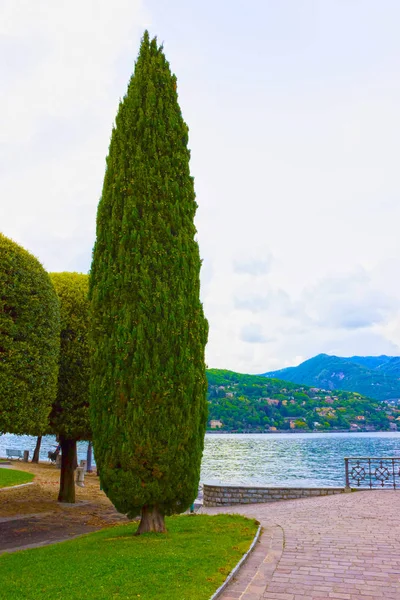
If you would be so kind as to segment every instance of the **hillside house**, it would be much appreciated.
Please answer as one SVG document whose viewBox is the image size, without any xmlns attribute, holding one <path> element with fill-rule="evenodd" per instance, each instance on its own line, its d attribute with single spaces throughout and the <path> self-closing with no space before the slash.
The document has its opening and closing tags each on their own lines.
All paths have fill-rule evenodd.
<svg viewBox="0 0 400 600">
<path fill-rule="evenodd" d="M 315 409 L 317 413 L 321 416 L 335 417 L 335 409 L 329 407 L 323 408 L 317 408 Z"/>
<path fill-rule="evenodd" d="M 284 420 L 289 422 L 289 425 L 290 429 L 295 429 L 296 427 L 296 421 L 303 421 L 303 418 L 301 417 L 285 417 Z"/>
<path fill-rule="evenodd" d="M 267 403 L 267 404 L 276 406 L 279 405 L 279 400 L 275 399 L 267 398 L 265 398 L 265 400 Z"/>
<path fill-rule="evenodd" d="M 212 420 L 211 419 L 210 424 L 211 429 L 216 429 L 221 428 L 223 427 L 223 423 L 219 420 Z"/>
</svg>

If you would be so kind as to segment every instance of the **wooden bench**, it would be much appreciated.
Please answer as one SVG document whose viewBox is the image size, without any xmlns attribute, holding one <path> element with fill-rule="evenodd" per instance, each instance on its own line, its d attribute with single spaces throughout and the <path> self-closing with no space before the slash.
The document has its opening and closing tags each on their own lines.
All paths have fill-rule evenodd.
<svg viewBox="0 0 400 600">
<path fill-rule="evenodd" d="M 19 459 L 23 459 L 23 454 L 21 450 L 10 449 L 6 449 L 6 454 L 7 458 L 17 457 L 19 461 Z"/>
</svg>

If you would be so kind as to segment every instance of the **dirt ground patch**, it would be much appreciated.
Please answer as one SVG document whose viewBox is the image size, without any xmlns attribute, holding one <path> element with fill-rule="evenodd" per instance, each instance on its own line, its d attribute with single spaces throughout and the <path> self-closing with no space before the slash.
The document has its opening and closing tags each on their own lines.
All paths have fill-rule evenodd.
<svg viewBox="0 0 400 600">
<path fill-rule="evenodd" d="M 127 522 L 126 517 L 118 513 L 106 496 L 100 489 L 99 479 L 95 473 L 85 475 L 85 488 L 76 487 L 76 505 L 68 505 L 57 502 L 60 472 L 55 466 L 43 463 L 36 464 L 13 461 L 12 468 L 32 473 L 36 476 L 33 485 L 14 489 L 10 488 L 0 492 L 0 551 L 20 548 L 22 546 L 32 544 L 50 543 L 120 523 Z"/>
<path fill-rule="evenodd" d="M 0 517 L 29 514 L 43 512 L 60 512 L 64 510 L 61 504 L 57 502 L 60 472 L 54 465 L 43 463 L 36 464 L 13 461 L 12 468 L 35 474 L 34 484 L 23 488 L 11 489 L 1 492 L 0 499 Z M 76 487 L 76 502 L 88 501 L 100 509 L 113 509 L 112 504 L 100 489 L 100 483 L 96 473 L 85 474 L 85 488 Z"/>
</svg>

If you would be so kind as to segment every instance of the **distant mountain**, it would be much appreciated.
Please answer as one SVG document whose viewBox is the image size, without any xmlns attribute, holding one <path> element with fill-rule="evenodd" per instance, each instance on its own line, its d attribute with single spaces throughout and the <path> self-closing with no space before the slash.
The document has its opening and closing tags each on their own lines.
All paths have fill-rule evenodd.
<svg viewBox="0 0 400 600">
<path fill-rule="evenodd" d="M 365 356 L 367 357 L 355 356 L 351 357 L 341 360 L 348 360 L 356 364 L 367 367 L 368 369 L 375 370 L 388 375 L 395 378 L 400 378 L 400 357 L 392 357 L 384 355 L 379 356 Z"/>
<path fill-rule="evenodd" d="M 377 368 L 384 368 L 387 363 L 393 359 L 397 359 L 397 357 L 391 357 L 384 355 L 379 356 L 355 356 L 344 359 L 365 367 L 373 370 Z"/>
<path fill-rule="evenodd" d="M 392 377 L 400 378 L 400 357 L 385 357 L 389 359 L 389 360 L 382 364 L 378 366 L 376 370 L 383 372 Z"/>
<path fill-rule="evenodd" d="M 368 356 L 364 357 L 356 356 L 346 358 L 321 354 L 302 363 L 298 366 L 265 373 L 264 376 L 270 378 L 276 378 L 300 384 L 322 388 L 328 390 L 345 390 L 359 393 L 365 396 L 379 400 L 384 400 L 400 398 L 400 357 L 378 356 Z"/>
<path fill-rule="evenodd" d="M 279 430 L 333 430 L 337 429 L 369 431 L 374 430 L 389 430 L 391 423 L 400 424 L 400 407 L 389 407 L 385 404 L 353 392 L 339 391 L 332 393 L 298 384 L 254 375 L 247 375 L 219 369 L 207 369 L 208 387 L 209 429 L 219 429 L 223 431 L 250 432 L 261 432 Z"/>
</svg>

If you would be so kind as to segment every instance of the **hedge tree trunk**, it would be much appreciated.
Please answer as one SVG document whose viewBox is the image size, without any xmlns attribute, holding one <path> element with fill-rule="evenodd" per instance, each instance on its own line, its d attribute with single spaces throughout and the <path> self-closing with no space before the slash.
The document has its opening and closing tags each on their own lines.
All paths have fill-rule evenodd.
<svg viewBox="0 0 400 600">
<path fill-rule="evenodd" d="M 158 507 L 151 507 L 143 506 L 141 513 L 141 520 L 138 528 L 135 535 L 140 535 L 144 533 L 152 532 L 161 533 L 166 533 L 165 520 L 164 515 L 160 511 Z"/>
<path fill-rule="evenodd" d="M 38 463 L 39 461 L 39 457 L 41 444 L 42 440 L 42 436 L 38 436 L 32 460 L 32 463 Z"/>
<path fill-rule="evenodd" d="M 58 502 L 69 503 L 75 503 L 75 485 L 74 476 L 77 463 L 76 440 L 66 439 L 60 436 L 61 454 L 61 463 L 60 486 L 58 498 Z"/>
<path fill-rule="evenodd" d="M 92 443 L 93 442 L 89 441 L 87 451 L 87 469 L 86 469 L 88 473 L 92 473 Z"/>
</svg>

